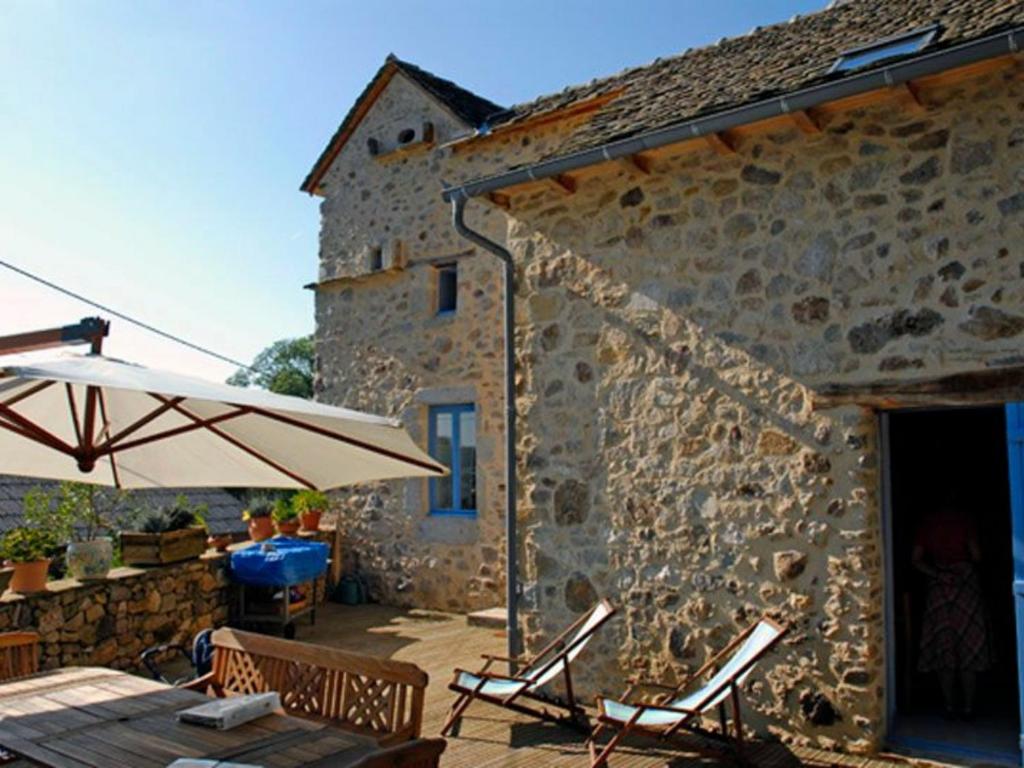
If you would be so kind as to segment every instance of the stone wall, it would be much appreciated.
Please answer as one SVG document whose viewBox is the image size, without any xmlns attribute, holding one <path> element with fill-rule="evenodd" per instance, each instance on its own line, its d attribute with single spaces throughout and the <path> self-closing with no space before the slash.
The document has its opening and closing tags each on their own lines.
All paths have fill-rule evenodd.
<svg viewBox="0 0 1024 768">
<path fill-rule="evenodd" d="M 189 644 L 195 633 L 206 628 L 225 625 L 228 621 L 229 591 L 226 575 L 227 556 L 211 554 L 195 561 L 145 569 L 123 567 L 112 570 L 106 580 L 83 583 L 70 579 L 49 582 L 47 592 L 22 595 L 8 591 L 0 597 L 0 632 L 22 629 L 38 632 L 42 637 L 41 666 L 45 669 L 76 665 L 97 665 L 125 669 L 139 666 L 139 653 L 148 647 L 167 642 Z"/>
<path fill-rule="evenodd" d="M 580 180 L 574 196 L 534 192 L 514 198 L 508 242 L 522 271 L 520 438 L 527 644 L 533 650 L 601 595 L 621 606 L 621 618 L 603 631 L 580 674 L 580 688 L 614 690 L 627 672 L 640 669 L 662 679 L 690 672 L 741 628 L 765 612 L 789 622 L 794 631 L 748 684 L 756 728 L 801 741 L 864 750 L 877 747 L 885 729 L 883 574 L 875 414 L 855 407 L 814 410 L 812 392 L 825 384 L 935 376 L 1019 362 L 1024 318 L 1024 131 L 1020 128 L 1024 85 L 1008 74 L 929 94 L 927 113 L 887 104 L 833 118 L 821 134 L 807 137 L 795 129 L 744 138 L 730 157 L 699 150 L 661 161 L 649 177 L 625 169 Z"/>
<path fill-rule="evenodd" d="M 367 577 L 374 598 L 390 604 L 461 610 L 491 607 L 503 602 L 503 391 L 500 287 L 501 268 L 490 255 L 477 256 L 452 230 L 440 194 L 440 164 L 447 151 L 434 146 L 373 158 L 366 149 L 368 138 L 392 135 L 403 127 L 429 120 L 435 125 L 436 145 L 451 139 L 460 128 L 441 107 L 400 74 L 392 80 L 325 176 L 321 237 L 321 280 L 316 296 L 317 398 L 321 401 L 401 418 L 415 439 L 425 447 L 428 408 L 437 403 L 474 403 L 477 411 L 478 516 L 474 519 L 429 515 L 427 480 L 386 482 L 337 493 L 334 503 L 345 538 L 346 570 L 357 569 Z M 435 264 L 458 264 L 458 310 L 453 316 L 437 316 L 435 302 Z M 402 252 L 405 267 L 368 273 L 366 249 L 382 246 Z M 473 222 L 500 237 L 505 219 L 489 210 Z"/>
<path fill-rule="evenodd" d="M 690 672 L 741 628 L 765 612 L 791 623 L 794 631 L 747 684 L 755 728 L 801 742 L 868 750 L 878 746 L 885 732 L 883 579 L 876 414 L 856 407 L 814 410 L 813 392 L 824 385 L 934 376 L 1018 363 L 1024 322 L 1024 131 L 1020 127 L 1024 84 L 1008 75 L 925 92 L 926 112 L 892 102 L 832 117 L 819 135 L 787 128 L 739 137 L 734 155 L 698 150 L 658 159 L 649 176 L 622 165 L 579 176 L 575 195 L 537 188 L 514 196 L 508 217 L 480 200 L 470 204 L 471 224 L 510 245 L 517 263 L 518 466 L 526 643 L 533 652 L 601 595 L 613 599 L 621 613 L 590 646 L 576 682 L 583 694 L 618 690 L 625 675 L 638 669 L 664 679 Z M 343 524 L 379 599 L 406 605 L 465 609 L 501 599 L 501 363 L 500 280 L 496 263 L 455 238 L 438 193 L 441 178 L 453 182 L 533 160 L 544 153 L 545 134 L 497 134 L 456 152 L 437 148 L 385 162 L 360 155 L 365 138 L 403 112 L 421 115 L 424 97 L 403 84 L 373 109 L 329 172 L 320 247 L 324 281 L 317 292 L 318 389 L 326 401 L 398 415 L 423 440 L 425 405 L 437 399 L 478 397 L 481 420 L 481 514 L 474 530 L 443 530 L 425 514 L 425 482 L 383 484 L 343 496 Z M 454 320 L 431 317 L 431 263 L 457 258 L 468 286 Z M 361 244 L 387 236 L 407 243 L 408 269 L 368 276 L 359 273 Z"/>
</svg>

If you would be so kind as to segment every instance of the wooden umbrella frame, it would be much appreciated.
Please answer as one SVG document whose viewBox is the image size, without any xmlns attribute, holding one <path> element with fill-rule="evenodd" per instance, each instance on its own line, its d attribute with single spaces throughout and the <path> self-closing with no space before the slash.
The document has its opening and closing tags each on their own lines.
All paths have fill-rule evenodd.
<svg viewBox="0 0 1024 768">
<path fill-rule="evenodd" d="M 221 429 L 219 425 L 243 416 L 257 416 L 430 471 L 443 471 L 438 465 L 366 442 L 277 412 L 254 406 L 225 402 L 230 411 L 206 419 L 189 410 L 186 397 L 145 392 L 154 402 L 153 409 L 112 435 L 103 388 L 86 384 L 85 400 L 81 412 L 71 383 L 64 383 L 69 413 L 75 431 L 75 444 L 70 443 L 15 410 L 15 406 L 60 383 L 53 380 L 44 380 L 0 402 L 0 428 L 73 458 L 81 472 L 89 474 L 101 458 L 109 458 L 115 486 L 121 487 L 116 456 L 152 443 L 203 429 L 306 488 L 316 490 L 316 484 Z M 109 333 L 109 323 L 98 318 L 82 320 L 79 325 L 0 337 L 0 354 L 19 353 L 69 344 L 90 343 L 92 354 L 101 354 L 103 338 Z M 185 417 L 189 423 L 131 440 L 127 439 L 170 410 Z"/>
</svg>

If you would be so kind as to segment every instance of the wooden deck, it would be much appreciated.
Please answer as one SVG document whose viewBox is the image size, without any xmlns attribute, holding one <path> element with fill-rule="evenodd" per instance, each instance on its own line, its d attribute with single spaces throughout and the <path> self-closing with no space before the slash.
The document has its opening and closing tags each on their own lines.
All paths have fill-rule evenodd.
<svg viewBox="0 0 1024 768">
<path fill-rule="evenodd" d="M 330 604 L 319 610 L 316 627 L 300 626 L 296 639 L 412 662 L 429 673 L 423 735 L 437 736 L 453 696 L 446 687 L 455 666 L 476 667 L 482 653 L 505 654 L 504 633 L 491 629 L 468 626 L 464 616 L 421 610 L 408 611 L 376 605 L 353 607 Z M 572 731 L 552 725 L 536 723 L 485 704 L 473 704 L 466 713 L 460 735 L 449 739 L 449 746 L 441 761 L 444 768 L 539 768 L 543 766 L 585 768 L 589 765 L 581 737 Z M 778 744 L 759 745 L 754 762 L 764 768 L 807 766 L 813 768 L 839 767 L 882 768 L 938 765 L 927 761 L 855 757 L 817 750 L 792 749 Z M 611 759 L 612 768 L 708 768 L 719 763 L 674 749 L 669 750 L 652 743 L 638 740 L 622 749 Z"/>
</svg>

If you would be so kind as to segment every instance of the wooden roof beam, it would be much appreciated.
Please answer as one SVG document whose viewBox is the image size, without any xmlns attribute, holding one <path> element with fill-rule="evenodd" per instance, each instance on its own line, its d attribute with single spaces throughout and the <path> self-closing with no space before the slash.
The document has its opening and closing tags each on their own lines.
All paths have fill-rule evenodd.
<svg viewBox="0 0 1024 768">
<path fill-rule="evenodd" d="M 800 110 L 790 113 L 790 118 L 799 130 L 806 135 L 813 135 L 822 133 L 822 125 L 821 118 L 810 109 L 805 110 Z"/>
<path fill-rule="evenodd" d="M 567 174 L 562 174 L 557 176 L 549 177 L 546 179 L 554 189 L 560 193 L 566 195 L 571 195 L 575 193 L 577 188 L 576 179 Z"/>
<path fill-rule="evenodd" d="M 929 107 L 922 97 L 920 87 L 911 81 L 907 81 L 894 87 L 897 95 L 897 99 L 904 105 L 914 111 L 922 112 L 927 111 Z"/>
<path fill-rule="evenodd" d="M 620 159 L 630 172 L 638 172 L 643 175 L 651 175 L 653 167 L 653 158 L 643 153 L 636 153 Z"/>
<path fill-rule="evenodd" d="M 497 192 L 492 192 L 487 195 L 485 199 L 492 204 L 506 211 L 511 211 L 511 196 Z"/>
<path fill-rule="evenodd" d="M 735 140 L 725 131 L 709 134 L 704 137 L 706 142 L 712 150 L 721 156 L 730 156 L 736 154 Z"/>
</svg>

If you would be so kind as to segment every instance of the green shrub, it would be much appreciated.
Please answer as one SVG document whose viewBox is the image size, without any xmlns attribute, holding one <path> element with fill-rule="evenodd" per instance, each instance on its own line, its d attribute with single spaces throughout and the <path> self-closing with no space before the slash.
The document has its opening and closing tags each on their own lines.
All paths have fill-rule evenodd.
<svg viewBox="0 0 1024 768">
<path fill-rule="evenodd" d="M 44 528 L 32 527 L 20 527 L 7 532 L 0 541 L 0 560 L 6 560 L 16 563 L 23 563 L 34 562 L 52 557 L 60 547 L 58 536 L 52 531 Z"/>
<path fill-rule="evenodd" d="M 288 499 L 284 498 L 279 498 L 274 504 L 272 514 L 273 520 L 279 523 L 297 519 L 298 513 Z"/>
<path fill-rule="evenodd" d="M 322 492 L 314 490 L 304 490 L 296 493 L 292 500 L 292 506 L 298 515 L 314 511 L 326 511 L 328 506 L 328 500 L 326 495 Z"/>
<path fill-rule="evenodd" d="M 257 496 L 251 500 L 247 508 L 243 513 L 243 520 L 247 521 L 254 518 L 267 517 L 273 515 L 276 503 L 272 498 L 265 496 Z"/>
<path fill-rule="evenodd" d="M 191 505 L 185 495 L 179 494 L 173 503 L 156 511 L 149 513 L 142 518 L 140 529 L 146 533 L 166 533 L 184 529 L 195 526 L 206 527 L 205 518 L 208 509 L 205 504 Z"/>
</svg>

